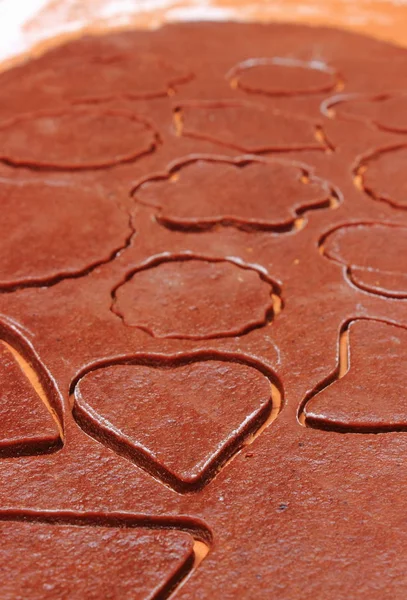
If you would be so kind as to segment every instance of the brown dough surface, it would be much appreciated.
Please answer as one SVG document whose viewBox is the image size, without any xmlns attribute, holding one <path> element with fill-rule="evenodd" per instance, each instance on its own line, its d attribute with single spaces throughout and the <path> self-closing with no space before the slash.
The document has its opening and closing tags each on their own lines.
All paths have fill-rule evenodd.
<svg viewBox="0 0 407 600">
<path fill-rule="evenodd" d="M 68 51 L 56 69 L 47 64 L 47 59 L 40 59 L 35 64 L 27 65 L 23 79 L 12 76 L 4 82 L 0 104 L 1 109 L 12 116 L 18 113 L 30 112 L 34 110 L 51 109 L 67 100 L 77 105 L 95 102 L 99 104 L 120 96 L 131 99 L 151 99 L 169 96 L 180 86 L 191 80 L 192 74 L 181 70 L 175 65 L 169 63 L 162 55 L 145 51 L 141 61 L 138 54 L 130 51 L 125 46 L 112 49 L 93 49 L 91 43 L 86 52 L 87 59 L 83 61 L 81 56 L 76 56 Z M 45 60 L 44 68 L 38 68 L 38 62 Z"/>
<path fill-rule="evenodd" d="M 272 407 L 270 383 L 265 376 L 252 368 L 234 363 L 210 361 L 202 361 L 171 368 L 136 365 L 113 365 L 88 374 L 81 380 L 75 391 L 75 414 L 78 422 L 83 424 L 85 430 L 141 464 L 148 470 L 181 491 L 196 489 L 202 486 L 244 441 L 246 435 L 265 421 Z"/>
<path fill-rule="evenodd" d="M 36 168 L 79 169 L 99 168 L 135 159 L 153 150 L 157 143 L 155 133 L 149 124 L 132 113 L 122 111 L 73 108 L 58 112 L 40 112 L 21 116 L 0 125 L 0 158 L 13 165 Z"/>
<path fill-rule="evenodd" d="M 261 162 L 254 159 L 247 163 L 229 163 L 197 161 L 180 170 L 175 180 L 145 182 L 134 194 L 135 200 L 158 208 L 156 214 L 161 223 L 175 229 L 207 229 L 219 224 L 236 226 L 245 229 L 264 229 L 277 230 L 292 227 L 296 217 L 308 210 L 329 206 L 330 191 L 326 182 L 310 180 L 301 165 L 288 162 Z"/>
<path fill-rule="evenodd" d="M 338 262 L 346 267 L 348 277 L 355 285 L 370 292 L 397 298 L 407 298 L 407 272 L 399 258 L 407 255 L 407 228 L 403 227 L 372 223 L 370 224 L 357 224 L 341 227 L 328 235 L 323 244 L 323 250 L 326 257 Z"/>
<path fill-rule="evenodd" d="M 366 168 L 363 178 L 363 182 L 366 189 L 374 199 L 388 203 L 396 208 L 407 209 L 407 183 L 405 179 L 400 176 L 400 168 L 404 167 L 407 156 L 407 147 L 403 144 L 392 147 L 383 149 L 383 151 L 373 155 L 360 163 Z"/>
<path fill-rule="evenodd" d="M 316 136 L 316 123 L 309 119 L 305 119 L 292 115 L 286 115 L 280 111 L 271 111 L 253 104 L 225 102 L 209 103 L 194 103 L 183 105 L 178 108 L 180 121 L 180 135 L 197 139 L 205 140 L 246 153 L 285 152 L 297 150 L 322 150 L 323 146 Z"/>
<path fill-rule="evenodd" d="M 52 417 L 17 362 L 10 349 L 2 342 L 0 346 L 0 370 L 1 392 L 0 419 L 0 457 L 42 453 L 51 451 L 59 446 L 61 442 L 58 429 Z"/>
<path fill-rule="evenodd" d="M 0 267 L 0 288 L 7 289 L 29 285 L 37 285 L 53 283 L 64 277 L 72 277 L 85 273 L 97 265 L 110 260 L 112 256 L 125 247 L 132 229 L 129 223 L 129 218 L 125 211 L 121 210 L 114 195 L 110 195 L 100 186 L 77 186 L 74 182 L 58 181 L 49 184 L 45 182 L 31 182 L 4 181 L 0 180 L 0 201 L 3 213 L 0 222 L 0 252 L 2 256 Z"/>
<path fill-rule="evenodd" d="M 2 597 L 6 600 L 29 598 L 36 600 L 74 597 L 95 600 L 102 598 L 119 598 L 129 600 L 143 600 L 160 596 L 162 592 L 162 581 L 167 579 L 176 583 L 182 578 L 182 573 L 189 568 L 193 558 L 192 537 L 186 533 L 169 531 L 161 532 L 142 529 L 92 526 L 69 524 L 55 524 L 36 522 L 18 522 L 11 525 L 6 521 L 0 523 L 1 539 L 7 539 L 7 544 L 2 544 L 0 548 Z M 20 552 L 23 547 L 27 557 L 22 562 Z"/>
<path fill-rule="evenodd" d="M 316 600 L 404 600 L 407 586 L 406 549 L 407 440 L 406 149 L 404 94 L 407 89 L 406 50 L 336 30 L 280 25 L 192 23 L 78 39 L 0 75 L 0 324 L 1 360 L 2 440 L 29 440 L 22 451 L 0 455 L 0 598 L 131 598 Z M 366 110 L 354 108 L 356 98 L 366 99 Z"/>
<path fill-rule="evenodd" d="M 405 397 L 405 373 L 407 366 L 407 329 L 378 321 L 359 320 L 352 323 L 349 328 L 348 352 L 348 372 L 342 377 L 314 396 L 306 405 L 304 411 L 306 422 L 315 426 L 340 430 L 383 431 L 387 428 L 393 430 L 407 431 L 407 407 Z M 386 359 L 386 371 L 383 377 L 380 366 L 384 356 Z M 359 384 L 363 380 L 363 387 Z"/>
<path fill-rule="evenodd" d="M 198 257 L 186 261 L 185 257 L 157 263 L 137 272 L 114 292 L 115 301 L 112 307 L 114 311 L 126 325 L 139 328 L 158 338 L 211 339 L 209 338 L 241 335 L 268 322 L 272 318 L 273 306 L 271 295 L 273 289 L 254 269 L 242 268 L 230 262 L 210 262 Z"/>
<path fill-rule="evenodd" d="M 234 74 L 237 86 L 243 90 L 255 94 L 262 94 L 270 96 L 284 96 L 325 93 L 331 91 L 335 88 L 336 82 L 335 75 L 322 65 L 318 65 L 318 61 L 308 63 L 277 57 L 269 59 L 258 59 L 238 66 Z"/>
<path fill-rule="evenodd" d="M 352 118 L 370 123 L 378 128 L 396 133 L 407 134 L 407 95 L 402 93 L 395 92 L 394 94 L 384 94 L 372 97 L 367 97 L 362 95 L 346 96 L 346 95 L 334 97 L 330 103 L 329 99 L 326 104 L 327 110 L 331 109 L 337 118 Z"/>
</svg>

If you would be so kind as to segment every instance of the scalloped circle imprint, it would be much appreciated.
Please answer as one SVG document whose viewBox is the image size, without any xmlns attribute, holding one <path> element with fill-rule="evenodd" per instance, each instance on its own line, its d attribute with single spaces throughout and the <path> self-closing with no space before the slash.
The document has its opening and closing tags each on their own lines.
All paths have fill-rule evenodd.
<svg viewBox="0 0 407 600">
<path fill-rule="evenodd" d="M 90 188 L 69 184 L 65 182 L 50 184 L 35 182 L 21 184 L 0 181 L 0 202 L 2 209 L 2 217 L 0 221 L 0 251 L 2 258 L 0 265 L 0 289 L 50 284 L 66 277 L 73 277 L 85 274 L 94 267 L 110 260 L 121 249 L 125 247 L 132 232 L 128 215 L 115 204 L 115 200 L 97 186 Z"/>
<path fill-rule="evenodd" d="M 323 254 L 327 258 L 345 266 L 347 276 L 352 283 L 358 287 L 371 293 L 394 298 L 407 298 L 407 227 L 377 223 L 345 224 L 326 235 L 322 243 Z"/>
<path fill-rule="evenodd" d="M 233 88 L 238 88 L 250 94 L 258 94 L 268 96 L 294 96 L 326 93 L 339 88 L 340 81 L 334 69 L 322 62 L 317 60 L 308 62 L 284 57 L 275 57 L 271 58 L 253 58 L 236 65 L 227 75 Z"/>
<path fill-rule="evenodd" d="M 338 95 L 331 98 L 323 102 L 321 106 L 322 112 L 327 116 L 334 118 L 354 119 L 363 122 L 369 123 L 380 129 L 394 133 L 407 134 L 407 94 L 394 93 L 396 94 L 384 94 L 373 96 L 360 94 Z"/>
<path fill-rule="evenodd" d="M 367 193 L 375 200 L 384 202 L 398 209 L 407 210 L 407 179 L 405 176 L 405 167 L 407 160 L 407 143 L 376 150 L 362 159 L 359 164 L 357 171 L 361 178 L 361 183 L 364 190 Z"/>
<path fill-rule="evenodd" d="M 0 124 L 0 159 L 14 166 L 68 170 L 92 169 L 111 166 L 124 162 L 133 161 L 155 150 L 159 141 L 158 135 L 148 121 L 128 111 L 96 108 L 91 109 L 79 108 L 63 109 L 59 111 L 42 112 L 26 114 Z"/>
<path fill-rule="evenodd" d="M 113 290 L 112 310 L 127 326 L 140 328 L 155 338 L 207 339 L 242 335 L 253 329 L 264 326 L 273 319 L 274 311 L 273 295 L 277 290 L 277 286 L 259 271 L 251 267 L 226 260 L 212 259 L 191 255 L 175 255 L 158 258 L 127 276 L 126 280 Z"/>
<path fill-rule="evenodd" d="M 191 102 L 177 105 L 174 111 L 174 123 L 177 134 L 212 143 L 244 153 L 288 152 L 293 151 L 309 150 L 326 151 L 328 147 L 319 124 L 313 120 L 275 110 L 268 109 L 258 105 L 244 102 L 219 101 L 207 102 Z"/>
<path fill-rule="evenodd" d="M 154 208 L 158 222 L 171 229 L 188 230 L 204 230 L 219 225 L 228 225 L 247 230 L 260 230 L 283 231 L 290 230 L 299 216 L 310 210 L 330 207 L 332 192 L 328 184 L 316 178 L 310 177 L 306 167 L 296 163 L 272 161 L 250 161 L 232 162 L 201 159 L 178 166 L 174 177 L 169 176 L 165 179 L 154 179 L 145 182 L 135 190 L 134 197 L 136 201 Z"/>
</svg>

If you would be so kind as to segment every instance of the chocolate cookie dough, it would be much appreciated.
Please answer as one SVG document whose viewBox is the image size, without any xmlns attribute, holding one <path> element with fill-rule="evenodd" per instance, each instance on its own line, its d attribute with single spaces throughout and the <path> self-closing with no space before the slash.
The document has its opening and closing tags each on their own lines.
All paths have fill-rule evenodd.
<svg viewBox="0 0 407 600">
<path fill-rule="evenodd" d="M 268 110 L 264 107 L 246 102 L 233 102 L 219 101 L 202 103 L 196 102 L 182 104 L 176 107 L 174 113 L 174 124 L 177 134 L 199 140 L 206 140 L 222 147 L 230 148 L 239 152 L 259 154 L 275 152 L 281 153 L 297 150 L 324 150 L 323 142 L 318 134 L 318 124 L 310 119 L 302 118 L 279 111 Z"/>
<path fill-rule="evenodd" d="M 407 430 L 406 408 L 404 396 L 404 386 L 405 382 L 403 373 L 406 364 L 407 332 L 405 328 L 384 322 L 359 319 L 351 323 L 347 331 L 347 339 L 343 339 L 344 346 L 340 361 L 339 369 L 334 381 L 308 401 L 304 408 L 305 422 L 316 427 L 329 428 L 340 431 L 381 432 L 388 430 L 401 431 Z M 386 355 L 386 379 L 382 379 L 378 365 Z M 388 386 L 387 376 L 391 378 L 392 385 Z M 341 402 L 336 402 L 339 396 Z M 363 387 L 359 384 L 363 380 Z M 371 377 L 366 377 L 367 372 Z"/>
<path fill-rule="evenodd" d="M 72 598 L 208 599 L 339 600 L 404 600 L 407 586 L 406 456 L 407 446 L 407 250 L 405 93 L 407 89 L 407 51 L 346 32 L 289 25 L 191 23 L 167 26 L 154 31 L 126 31 L 80 38 L 0 74 L 0 374 L 1 378 L 0 471 L 0 597 L 6 600 Z"/>
<path fill-rule="evenodd" d="M 38 393 L 31 384 L 26 375 L 22 370 L 16 358 L 16 351 L 3 341 L 0 346 L 1 395 L 0 444 L 0 456 L 16 456 L 51 451 L 61 446 L 61 440 L 58 427 Z"/>
<path fill-rule="evenodd" d="M 97 185 L 88 186 L 62 180 L 44 181 L 26 181 L 0 179 L 0 201 L 3 213 L 0 223 L 0 250 L 2 257 L 0 268 L 0 289 L 9 290 L 26 286 L 50 285 L 64 278 L 84 275 L 97 266 L 108 261 L 128 244 L 133 229 L 128 215 L 120 208 L 116 197 Z"/>
<path fill-rule="evenodd" d="M 107 167 L 122 162 L 130 161 L 154 150 L 157 143 L 157 136 L 150 124 L 129 111 L 76 109 L 72 109 L 55 112 L 39 112 L 20 116 L 0 124 L 0 159 L 10 165 L 23 167 L 74 170 Z"/>
</svg>

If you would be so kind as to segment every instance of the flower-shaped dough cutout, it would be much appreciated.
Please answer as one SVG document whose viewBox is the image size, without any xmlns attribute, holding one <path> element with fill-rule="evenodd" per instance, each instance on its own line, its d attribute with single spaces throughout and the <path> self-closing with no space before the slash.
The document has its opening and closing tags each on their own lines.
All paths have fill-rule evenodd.
<svg viewBox="0 0 407 600">
<path fill-rule="evenodd" d="M 209 142 L 241 152 L 248 153 L 287 152 L 291 151 L 312 150 L 326 151 L 329 147 L 319 123 L 310 119 L 293 115 L 246 102 L 234 102 L 228 101 L 206 102 L 187 102 L 177 106 L 174 111 L 174 122 L 176 134 Z"/>
<path fill-rule="evenodd" d="M 407 134 L 407 94 L 396 93 L 392 94 L 385 93 L 378 95 L 352 94 L 343 94 L 334 96 L 324 101 L 321 106 L 321 111 L 327 116 L 331 118 L 346 119 L 353 119 L 371 124 L 382 130 L 402 134 Z"/>
<path fill-rule="evenodd" d="M 127 326 L 140 328 L 155 338 L 206 339 L 242 335 L 255 328 L 262 327 L 272 320 L 274 313 L 274 296 L 278 291 L 278 287 L 262 271 L 236 261 L 221 259 L 210 259 L 190 254 L 182 255 L 164 255 L 150 260 L 147 264 L 127 275 L 124 283 L 120 283 L 112 292 L 113 301 L 112 310 Z"/>
<path fill-rule="evenodd" d="M 405 166 L 407 159 L 407 144 L 401 144 L 376 150 L 362 158 L 355 169 L 359 187 L 373 199 L 379 201 L 384 202 L 395 208 L 405 210 L 407 209 L 407 180 L 405 176 Z"/>
<path fill-rule="evenodd" d="M 0 251 L 2 258 L 0 265 L 0 289 L 10 289 L 27 286 L 44 285 L 55 283 L 67 277 L 75 277 L 88 273 L 91 269 L 112 259 L 118 251 L 126 247 L 133 230 L 129 223 L 129 216 L 115 204 L 115 199 L 99 186 L 88 187 L 56 181 L 52 184 L 38 181 L 29 183 L 8 182 L 0 180 L 0 202 L 2 209 L 2 217 L 0 221 Z"/>
<path fill-rule="evenodd" d="M 255 58 L 244 61 L 231 69 L 227 75 L 233 88 L 238 88 L 250 94 L 259 94 L 269 96 L 295 96 L 326 93 L 339 88 L 341 82 L 335 70 L 321 61 L 314 60 L 309 62 L 283 57 L 274 57 L 272 58 Z"/>
<path fill-rule="evenodd" d="M 346 269 L 346 275 L 353 284 L 366 291 L 372 293 L 395 298 L 407 298 L 407 227 L 389 224 L 369 223 L 362 223 L 358 224 L 346 224 L 334 230 L 324 237 L 321 247 L 324 255 L 329 259 L 344 265 Z"/>
<path fill-rule="evenodd" d="M 247 230 L 287 231 L 293 228 L 298 217 L 309 210 L 329 207 L 335 193 L 327 183 L 311 175 L 306 166 L 295 162 L 252 160 L 243 159 L 234 161 L 206 159 L 202 158 L 191 162 L 178 163 L 173 170 L 169 169 L 168 175 L 146 181 L 136 188 L 134 196 L 136 202 L 153 207 L 158 221 L 169 229 L 190 230 L 205 230 L 218 225 L 231 226 Z"/>
<path fill-rule="evenodd" d="M 304 407 L 305 424 L 312 427 L 335 431 L 369 433 L 376 433 L 390 431 L 407 431 L 407 402 L 406 398 L 407 378 L 407 329 L 394 324 L 373 320 L 363 319 L 352 322 L 341 337 L 342 347 L 340 353 L 340 364 L 335 374 L 323 389 L 310 397 Z"/>
<path fill-rule="evenodd" d="M 159 142 L 159 137 L 150 122 L 128 111 L 96 108 L 71 108 L 57 111 L 29 113 L 4 122 L 0 124 L 0 160 L 12 165 L 35 168 L 76 170 L 101 168 L 135 160 L 155 150 Z"/>
</svg>

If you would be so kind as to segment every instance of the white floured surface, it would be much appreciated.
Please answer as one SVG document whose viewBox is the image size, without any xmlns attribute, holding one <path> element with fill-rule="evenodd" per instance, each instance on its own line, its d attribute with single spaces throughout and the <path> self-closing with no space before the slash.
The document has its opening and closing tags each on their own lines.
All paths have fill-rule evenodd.
<svg viewBox="0 0 407 600">
<path fill-rule="evenodd" d="M 350 28 L 407 45 L 407 34 L 404 27 L 407 22 L 407 0 L 220 0 L 0 0 L 0 63 L 24 53 L 46 41 L 60 38 L 84 30 L 123 26 L 153 28 L 170 21 L 227 20 L 296 21 L 317 24 L 327 24 Z"/>
<path fill-rule="evenodd" d="M 24 23 L 32 18 L 46 6 L 49 0 L 26 0 L 23 8 L 21 3 L 11 0 L 0 0 L 0 60 L 3 60 L 15 54 L 23 52 L 27 49 L 27 44 L 22 30 Z"/>
</svg>

